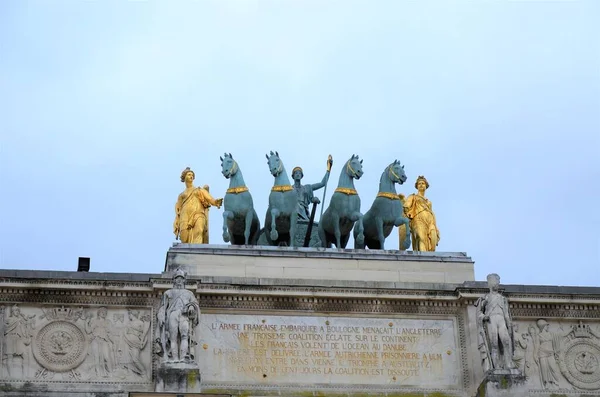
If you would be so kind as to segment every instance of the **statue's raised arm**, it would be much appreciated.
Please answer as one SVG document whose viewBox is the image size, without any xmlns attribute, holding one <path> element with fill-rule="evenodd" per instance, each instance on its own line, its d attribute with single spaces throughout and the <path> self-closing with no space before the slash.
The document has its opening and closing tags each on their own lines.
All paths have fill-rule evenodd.
<svg viewBox="0 0 600 397">
<path fill-rule="evenodd" d="M 329 178 L 331 169 L 333 164 L 333 159 L 331 155 L 329 155 L 327 161 L 327 165 L 326 172 L 321 182 L 317 183 L 311 185 L 313 191 L 318 190 L 326 186 L 327 183 Z"/>
</svg>

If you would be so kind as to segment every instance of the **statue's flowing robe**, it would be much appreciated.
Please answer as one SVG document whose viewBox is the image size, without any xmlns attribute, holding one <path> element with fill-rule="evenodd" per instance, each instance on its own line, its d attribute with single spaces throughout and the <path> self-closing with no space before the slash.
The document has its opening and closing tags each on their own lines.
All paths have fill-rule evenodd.
<svg viewBox="0 0 600 397">
<path fill-rule="evenodd" d="M 412 235 L 412 242 L 413 250 L 434 251 L 438 243 L 439 230 L 437 228 L 435 216 L 432 210 L 432 203 L 425 197 L 415 194 L 411 194 L 406 200 L 404 204 L 405 211 L 407 216 L 410 220 L 410 227 Z"/>
<path fill-rule="evenodd" d="M 91 346 L 95 363 L 95 371 L 100 376 L 107 376 L 111 373 L 115 366 L 115 361 L 113 348 L 113 344 L 110 333 L 111 331 L 111 325 L 110 321 L 106 319 L 96 318 L 86 326 L 86 330 L 92 337 Z"/>
<path fill-rule="evenodd" d="M 182 192 L 179 196 L 175 206 L 175 211 L 176 215 L 174 223 L 174 230 L 179 232 L 179 238 L 183 243 L 198 244 L 208 243 L 207 235 L 208 225 L 208 218 L 207 214 L 208 210 L 211 205 L 216 206 L 217 202 L 210 194 L 208 189 L 198 187 Z M 192 229 L 188 229 L 188 225 L 192 225 Z"/>
<path fill-rule="evenodd" d="M 28 350 L 27 346 L 31 343 L 31 334 L 28 329 L 29 321 L 21 315 L 9 317 L 9 321 L 6 322 L 4 333 L 6 342 L 6 349 L 4 352 L 4 356 L 19 356 L 25 358 Z"/>
<path fill-rule="evenodd" d="M 312 185 L 308 184 L 306 185 L 302 185 L 298 188 L 295 184 L 294 189 L 297 195 L 298 203 L 297 211 L 299 216 L 299 219 L 308 220 L 310 219 L 310 214 L 309 207 L 312 202 L 314 195 Z"/>
<path fill-rule="evenodd" d="M 546 331 L 542 331 L 535 336 L 535 353 L 537 357 L 541 376 L 544 386 L 551 384 L 557 384 L 560 378 L 559 375 L 560 371 L 555 360 L 554 335 L 550 332 Z"/>
<path fill-rule="evenodd" d="M 142 350 L 145 346 L 147 341 L 147 334 L 150 324 L 146 324 L 142 321 L 138 319 L 134 319 L 127 328 L 124 335 L 124 340 L 128 348 L 128 352 L 129 358 L 127 366 L 131 371 L 141 376 L 146 376 L 146 367 L 140 355 Z"/>
</svg>

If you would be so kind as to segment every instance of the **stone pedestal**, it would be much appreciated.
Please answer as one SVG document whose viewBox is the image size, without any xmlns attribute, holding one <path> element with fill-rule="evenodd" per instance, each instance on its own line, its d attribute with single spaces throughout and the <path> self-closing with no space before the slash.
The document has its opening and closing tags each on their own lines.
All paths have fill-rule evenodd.
<svg viewBox="0 0 600 397">
<path fill-rule="evenodd" d="M 181 363 L 162 363 L 158 368 L 156 374 L 156 381 L 155 392 L 161 392 L 199 393 L 201 390 L 201 376 L 199 368 L 196 363 L 188 362 L 183 362 Z"/>
<path fill-rule="evenodd" d="M 494 370 L 486 373 L 482 382 L 478 388 L 477 391 L 476 397 L 522 397 L 529 396 L 527 389 L 525 388 L 526 378 L 519 370 L 514 369 L 512 370 Z"/>
<path fill-rule="evenodd" d="M 227 277 L 328 280 L 439 283 L 461 284 L 466 281 L 474 281 L 474 263 L 465 253 L 431 252 L 421 252 L 390 250 L 374 250 L 256 246 L 244 246 L 201 244 L 174 244 L 166 255 L 165 272 L 171 272 L 178 268 L 183 268 L 190 277 L 206 276 L 217 277 Z"/>
</svg>

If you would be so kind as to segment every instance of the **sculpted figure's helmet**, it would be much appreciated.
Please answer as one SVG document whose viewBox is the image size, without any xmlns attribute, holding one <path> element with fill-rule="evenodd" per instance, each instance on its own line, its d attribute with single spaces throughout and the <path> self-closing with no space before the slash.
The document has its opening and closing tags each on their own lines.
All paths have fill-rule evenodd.
<svg viewBox="0 0 600 397">
<path fill-rule="evenodd" d="M 173 279 L 180 277 L 184 279 L 186 278 L 186 274 L 184 270 L 180 268 L 179 268 L 174 272 Z"/>
<path fill-rule="evenodd" d="M 302 178 L 303 176 L 303 171 L 301 167 L 297 166 L 293 168 L 291 176 L 292 176 L 293 179 L 293 176 L 296 171 L 300 171 L 301 175 Z"/>
<path fill-rule="evenodd" d="M 547 321 L 543 319 L 538 319 L 536 323 L 539 329 L 541 330 L 548 325 L 548 323 Z"/>
</svg>

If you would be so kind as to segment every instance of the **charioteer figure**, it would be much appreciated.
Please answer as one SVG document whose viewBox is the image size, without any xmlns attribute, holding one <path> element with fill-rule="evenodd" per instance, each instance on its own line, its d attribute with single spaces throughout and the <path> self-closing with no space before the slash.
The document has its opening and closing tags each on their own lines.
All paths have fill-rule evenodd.
<svg viewBox="0 0 600 397">
<path fill-rule="evenodd" d="M 294 181 L 293 187 L 297 195 L 298 201 L 298 205 L 297 209 L 299 220 L 309 221 L 310 217 L 310 213 L 309 206 L 314 203 L 319 204 L 320 202 L 320 198 L 314 196 L 314 191 L 318 190 L 326 186 L 329 178 L 331 169 L 333 162 L 331 155 L 327 158 L 327 167 L 326 172 L 321 182 L 318 183 L 302 185 L 301 181 L 304 175 L 302 168 L 298 166 L 293 168 L 292 173 L 292 177 Z"/>
</svg>

